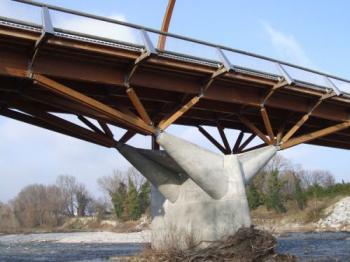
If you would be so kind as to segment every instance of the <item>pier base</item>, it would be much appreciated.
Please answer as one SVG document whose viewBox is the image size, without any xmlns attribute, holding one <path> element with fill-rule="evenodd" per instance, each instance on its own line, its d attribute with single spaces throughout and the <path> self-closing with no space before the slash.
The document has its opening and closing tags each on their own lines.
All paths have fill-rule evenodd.
<svg viewBox="0 0 350 262">
<path fill-rule="evenodd" d="M 157 136 L 157 143 L 163 147 L 165 151 L 158 151 L 139 149 L 124 145 L 118 145 L 118 150 L 153 184 L 151 205 L 152 215 L 152 247 L 159 250 L 171 248 L 185 249 L 195 244 L 199 244 L 199 247 L 205 247 L 211 241 L 219 240 L 226 236 L 234 234 L 241 227 L 250 227 L 251 221 L 245 189 L 245 185 L 276 153 L 279 147 L 269 146 L 238 155 L 219 155 L 187 141 L 163 132 Z"/>
</svg>

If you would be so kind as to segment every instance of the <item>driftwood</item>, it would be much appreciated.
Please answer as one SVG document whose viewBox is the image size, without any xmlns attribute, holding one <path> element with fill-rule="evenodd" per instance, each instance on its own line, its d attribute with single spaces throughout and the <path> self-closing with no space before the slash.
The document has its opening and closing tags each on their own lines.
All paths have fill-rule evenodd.
<svg viewBox="0 0 350 262">
<path fill-rule="evenodd" d="M 196 248 L 200 243 L 193 247 L 185 251 L 175 250 L 171 250 L 167 252 L 156 252 L 149 249 L 142 253 L 139 257 L 130 259 L 129 261 L 163 261 L 176 262 L 180 261 L 191 262 L 208 261 L 217 262 L 226 261 L 249 262 L 258 262 L 263 261 L 267 262 L 278 261 L 296 261 L 296 257 L 289 255 L 282 255 L 274 253 L 277 242 L 275 238 L 268 232 L 256 229 L 253 226 L 248 228 L 241 228 L 235 235 L 227 237 L 226 239 L 209 243 L 208 247 L 201 249 Z"/>
</svg>

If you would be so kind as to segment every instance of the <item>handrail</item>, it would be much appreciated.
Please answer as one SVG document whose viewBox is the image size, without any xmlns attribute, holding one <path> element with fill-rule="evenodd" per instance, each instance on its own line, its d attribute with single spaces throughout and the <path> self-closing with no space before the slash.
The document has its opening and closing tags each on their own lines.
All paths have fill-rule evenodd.
<svg viewBox="0 0 350 262">
<path fill-rule="evenodd" d="M 45 7 L 52 10 L 93 19 L 106 22 L 120 25 L 128 27 L 162 35 L 198 44 L 228 51 L 235 53 L 244 55 L 256 58 L 286 66 L 287 66 L 315 74 L 345 82 L 350 84 L 350 80 L 327 73 L 297 65 L 276 59 L 261 55 L 233 48 L 196 39 L 172 33 L 165 32 L 151 28 L 127 22 L 121 21 L 114 19 L 91 14 L 70 9 L 60 7 L 53 5 L 48 4 L 35 1 L 25 0 L 12 0 L 12 1 L 26 4 L 39 7 Z M 327 87 L 327 84 L 324 85 Z"/>
</svg>

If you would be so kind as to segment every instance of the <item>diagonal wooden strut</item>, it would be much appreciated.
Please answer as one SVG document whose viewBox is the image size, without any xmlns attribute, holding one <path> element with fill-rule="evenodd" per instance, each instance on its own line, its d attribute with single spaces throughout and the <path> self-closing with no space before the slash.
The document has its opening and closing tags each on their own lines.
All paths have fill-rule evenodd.
<svg viewBox="0 0 350 262">
<path fill-rule="evenodd" d="M 261 107 L 261 110 L 260 110 L 265 127 L 266 130 L 271 142 L 273 143 L 275 142 L 275 138 L 271 123 L 266 109 L 265 107 Z"/>
<path fill-rule="evenodd" d="M 82 122 L 92 130 L 97 133 L 99 134 L 103 134 L 103 132 L 96 126 L 88 120 L 88 119 L 81 115 L 79 115 L 77 116 L 80 121 Z"/>
<path fill-rule="evenodd" d="M 151 134 L 156 132 L 156 129 L 153 127 L 148 125 L 139 119 L 125 114 L 98 101 L 80 93 L 57 82 L 46 77 L 41 75 L 35 74 L 33 77 L 37 84 L 53 92 L 79 103 L 104 115 L 113 119 L 113 120 L 117 120 L 125 124 L 130 127 L 138 130 L 142 133 Z"/>
<path fill-rule="evenodd" d="M 254 134 L 252 134 L 243 142 L 241 146 L 239 146 L 238 151 L 238 152 L 242 152 L 250 143 L 256 136 L 256 134 L 252 133 Z"/>
<path fill-rule="evenodd" d="M 281 145 L 281 149 L 285 149 L 302 143 L 308 142 L 315 139 L 322 137 L 323 137 L 332 133 L 340 131 L 349 127 L 350 127 L 350 120 L 349 120 L 342 123 L 326 128 L 307 134 L 289 140 Z"/>
<path fill-rule="evenodd" d="M 198 126 L 198 130 L 215 146 L 224 154 L 226 154 L 226 149 L 213 137 L 202 127 L 200 126 Z"/>
<path fill-rule="evenodd" d="M 232 153 L 230 145 L 227 139 L 226 135 L 224 131 L 224 129 L 219 122 L 218 124 L 217 122 L 217 127 L 221 138 L 225 147 L 226 151 L 227 154 L 231 154 Z"/>
<path fill-rule="evenodd" d="M 127 94 L 131 101 L 137 112 L 145 123 L 149 124 L 147 125 L 152 125 L 152 122 L 148 114 L 140 100 L 136 93 L 134 89 L 134 88 L 131 88 L 131 87 L 126 90 Z"/>
<path fill-rule="evenodd" d="M 234 146 L 232 149 L 232 153 L 238 153 L 239 151 L 239 147 L 241 143 L 244 136 L 244 132 L 241 131 L 239 134 Z"/>
<path fill-rule="evenodd" d="M 326 99 L 333 97 L 336 94 L 332 92 L 330 93 L 328 93 L 320 97 L 319 99 L 309 111 L 303 116 L 301 118 L 283 137 L 281 141 L 281 143 L 284 143 L 288 141 L 300 128 L 310 117 L 313 111 Z"/>
<path fill-rule="evenodd" d="M 105 134 L 106 135 L 111 138 L 115 137 L 114 136 L 108 125 L 104 122 L 102 121 L 98 121 L 99 124 L 103 130 Z"/>
<path fill-rule="evenodd" d="M 158 126 L 161 130 L 163 130 L 165 129 L 173 123 L 190 109 L 196 104 L 199 102 L 200 98 L 199 96 L 196 96 L 191 99 L 191 100 L 181 107 L 181 108 L 168 118 L 161 121 L 160 122 Z"/>
<path fill-rule="evenodd" d="M 127 130 L 124 134 L 119 140 L 119 142 L 124 144 L 125 143 L 129 141 L 130 139 L 136 135 L 136 132 L 135 132 L 131 130 Z"/>
<path fill-rule="evenodd" d="M 200 93 L 196 96 L 194 97 L 171 116 L 161 121 L 160 122 L 158 126 L 162 131 L 172 124 L 185 113 L 192 107 L 199 102 L 199 101 L 204 95 L 207 90 L 216 78 L 226 73 L 229 69 L 223 66 L 222 66 L 214 72 L 212 74 L 209 79 L 204 86 L 202 86 Z"/>
<path fill-rule="evenodd" d="M 245 125 L 255 134 L 267 144 L 271 144 L 271 142 L 262 131 L 261 131 L 251 122 L 246 118 L 243 116 L 239 116 L 240 121 Z"/>
</svg>

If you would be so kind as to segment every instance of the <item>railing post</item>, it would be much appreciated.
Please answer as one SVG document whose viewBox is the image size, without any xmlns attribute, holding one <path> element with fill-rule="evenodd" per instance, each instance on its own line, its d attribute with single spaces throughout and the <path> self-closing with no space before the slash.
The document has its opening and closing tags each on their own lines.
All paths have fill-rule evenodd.
<svg viewBox="0 0 350 262">
<path fill-rule="evenodd" d="M 324 79 L 328 87 L 338 96 L 342 94 L 342 93 L 338 87 L 336 85 L 329 77 L 325 76 L 324 75 Z"/>
<path fill-rule="evenodd" d="M 220 48 L 216 48 L 217 53 L 221 62 L 223 66 L 226 70 L 228 72 L 232 70 L 233 71 L 234 71 L 234 67 L 230 62 L 226 55 L 224 53 Z"/>
<path fill-rule="evenodd" d="M 144 29 L 140 29 L 140 31 L 143 43 L 145 47 L 146 52 L 150 55 L 151 54 L 155 54 L 157 53 L 155 48 L 148 34 Z"/>
<path fill-rule="evenodd" d="M 283 66 L 279 63 L 275 63 L 278 70 L 280 72 L 284 79 L 288 84 L 289 85 L 293 84 L 294 82 L 293 78 L 290 76 Z"/>
<path fill-rule="evenodd" d="M 50 15 L 48 7 L 44 6 L 42 6 L 42 20 L 43 32 L 44 34 L 48 34 L 52 35 L 54 34 L 54 30 Z"/>
</svg>

